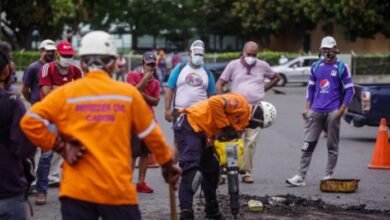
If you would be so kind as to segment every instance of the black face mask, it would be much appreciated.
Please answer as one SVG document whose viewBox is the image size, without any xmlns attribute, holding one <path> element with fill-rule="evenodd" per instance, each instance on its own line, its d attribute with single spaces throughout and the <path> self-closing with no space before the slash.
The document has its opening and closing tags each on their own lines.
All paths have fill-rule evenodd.
<svg viewBox="0 0 390 220">
<path fill-rule="evenodd" d="M 47 54 L 44 56 L 44 60 L 47 62 L 52 62 L 54 59 L 54 54 Z"/>
</svg>

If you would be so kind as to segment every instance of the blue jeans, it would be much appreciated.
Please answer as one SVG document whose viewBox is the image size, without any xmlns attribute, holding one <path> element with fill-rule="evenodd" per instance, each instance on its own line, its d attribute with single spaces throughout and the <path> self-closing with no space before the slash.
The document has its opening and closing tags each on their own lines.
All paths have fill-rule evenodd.
<svg viewBox="0 0 390 220">
<path fill-rule="evenodd" d="M 0 219 L 9 220 L 22 220 L 26 219 L 27 214 L 26 210 L 27 204 L 26 198 L 24 193 L 21 194 L 13 197 L 7 198 L 1 198 L 0 201 Z"/>
<path fill-rule="evenodd" d="M 54 153 L 53 151 L 49 151 L 45 152 L 42 151 L 39 161 L 37 171 L 37 178 L 36 189 L 38 193 L 47 193 L 48 188 L 49 184 L 49 174 L 51 163 Z"/>
</svg>

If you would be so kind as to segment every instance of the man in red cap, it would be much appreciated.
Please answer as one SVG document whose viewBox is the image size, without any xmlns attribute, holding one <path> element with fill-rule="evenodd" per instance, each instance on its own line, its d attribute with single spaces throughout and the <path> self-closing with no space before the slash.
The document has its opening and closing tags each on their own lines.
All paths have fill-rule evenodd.
<svg viewBox="0 0 390 220">
<path fill-rule="evenodd" d="M 55 61 L 43 65 L 40 71 L 39 78 L 39 83 L 41 90 L 41 97 L 42 99 L 46 96 L 52 91 L 58 87 L 63 85 L 74 80 L 78 79 L 82 77 L 82 73 L 80 69 L 72 64 L 74 53 L 73 49 L 72 44 L 66 41 L 62 41 L 57 44 L 57 54 Z M 49 181 L 49 173 L 53 156 L 52 150 L 47 152 L 42 152 L 39 161 L 37 171 L 37 176 L 36 191 L 37 189 L 36 204 L 38 205 L 42 205 L 46 204 L 47 198 L 46 200 Z M 60 157 L 55 157 L 53 164 L 52 171 L 57 170 L 59 171 L 53 173 L 59 173 L 60 161 Z M 60 180 L 58 178 L 57 182 Z"/>
</svg>

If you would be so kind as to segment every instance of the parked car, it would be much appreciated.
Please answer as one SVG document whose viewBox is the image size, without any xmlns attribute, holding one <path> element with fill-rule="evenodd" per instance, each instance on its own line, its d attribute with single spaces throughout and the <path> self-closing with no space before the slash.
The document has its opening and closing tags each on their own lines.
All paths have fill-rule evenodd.
<svg viewBox="0 0 390 220">
<path fill-rule="evenodd" d="M 356 127 L 369 126 L 379 126 L 381 118 L 387 118 L 388 126 L 390 126 L 390 84 L 384 84 L 374 83 L 370 84 L 369 83 L 365 84 L 358 84 L 354 86 L 355 94 L 344 115 L 344 120 L 349 123 Z"/>
<path fill-rule="evenodd" d="M 273 70 L 281 75 L 281 79 L 278 84 L 278 86 L 284 86 L 288 83 L 302 83 L 303 85 L 307 85 L 309 78 L 311 65 L 318 60 L 318 56 L 300 56 L 285 63 L 277 66 L 273 66 L 272 68 Z"/>
</svg>

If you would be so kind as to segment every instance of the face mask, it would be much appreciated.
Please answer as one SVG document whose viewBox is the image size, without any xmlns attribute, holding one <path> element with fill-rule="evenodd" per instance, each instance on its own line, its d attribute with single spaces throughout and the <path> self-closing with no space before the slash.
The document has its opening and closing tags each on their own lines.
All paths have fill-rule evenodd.
<svg viewBox="0 0 390 220">
<path fill-rule="evenodd" d="M 72 64 L 73 60 L 73 58 L 68 58 L 60 57 L 60 62 L 66 64 Z"/>
<path fill-rule="evenodd" d="M 250 56 L 247 56 L 243 59 L 245 59 L 245 61 L 248 65 L 252 65 L 256 60 L 254 57 Z"/>
<path fill-rule="evenodd" d="M 44 60 L 47 62 L 52 62 L 54 59 L 54 54 L 47 54 L 44 56 Z"/>
<path fill-rule="evenodd" d="M 200 66 L 204 64 L 204 61 L 203 56 L 195 55 L 196 56 L 192 56 L 192 60 L 191 60 L 194 65 L 196 66 Z"/>
</svg>

